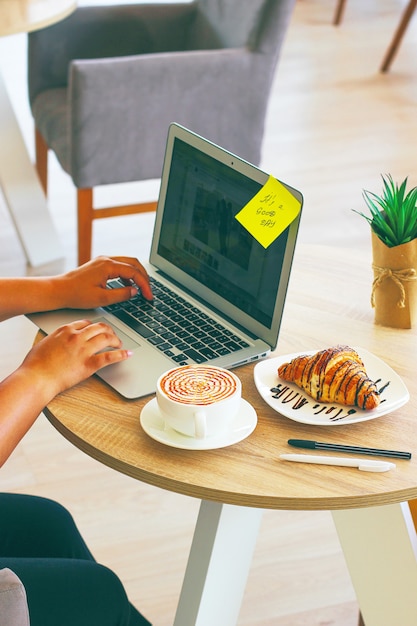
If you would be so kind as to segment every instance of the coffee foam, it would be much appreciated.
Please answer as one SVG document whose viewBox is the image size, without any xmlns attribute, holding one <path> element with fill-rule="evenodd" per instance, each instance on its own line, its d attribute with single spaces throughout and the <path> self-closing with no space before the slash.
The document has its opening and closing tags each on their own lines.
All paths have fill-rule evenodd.
<svg viewBox="0 0 417 626">
<path fill-rule="evenodd" d="M 160 382 L 160 387 L 166 397 L 173 401 L 185 404 L 202 405 L 206 405 L 221 401 L 233 395 L 237 389 L 237 384 L 233 375 L 228 371 L 208 366 L 192 366 L 183 366 L 167 372 L 162 378 Z"/>
</svg>

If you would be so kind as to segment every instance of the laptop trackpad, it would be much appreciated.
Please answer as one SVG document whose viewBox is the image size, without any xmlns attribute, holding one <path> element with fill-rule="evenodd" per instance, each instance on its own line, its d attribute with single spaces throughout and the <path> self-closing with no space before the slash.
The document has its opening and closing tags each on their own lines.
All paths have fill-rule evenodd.
<svg viewBox="0 0 417 626">
<path fill-rule="evenodd" d="M 135 341 L 116 326 L 110 322 L 107 318 L 103 317 L 98 318 L 94 318 L 93 322 L 102 322 L 111 327 L 122 342 L 123 349 L 132 350 L 139 348 L 141 344 Z"/>
</svg>

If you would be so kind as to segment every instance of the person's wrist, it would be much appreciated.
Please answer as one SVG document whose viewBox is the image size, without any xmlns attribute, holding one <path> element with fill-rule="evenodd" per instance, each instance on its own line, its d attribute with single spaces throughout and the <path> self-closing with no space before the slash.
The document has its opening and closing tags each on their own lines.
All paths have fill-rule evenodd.
<svg viewBox="0 0 417 626">
<path fill-rule="evenodd" d="M 56 376 L 49 374 L 42 368 L 35 368 L 25 362 L 14 372 L 14 376 L 19 385 L 27 389 L 26 396 L 34 403 L 41 407 L 40 410 L 50 402 L 61 390 Z"/>
<path fill-rule="evenodd" d="M 66 277 L 66 275 L 61 275 L 57 276 L 51 277 L 49 286 L 51 298 L 52 305 L 51 309 L 69 308 L 70 304 L 69 300 L 70 286 Z"/>
</svg>

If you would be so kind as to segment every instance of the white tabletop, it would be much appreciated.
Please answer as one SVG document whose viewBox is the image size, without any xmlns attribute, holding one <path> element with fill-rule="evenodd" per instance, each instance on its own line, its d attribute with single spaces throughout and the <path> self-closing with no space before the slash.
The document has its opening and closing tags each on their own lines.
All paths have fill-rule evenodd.
<svg viewBox="0 0 417 626">
<path fill-rule="evenodd" d="M 54 23 L 64 18 L 75 10 L 76 6 L 76 0 L 0 0 L 0 36 L 10 35 L 21 32 L 27 32 L 39 29 Z"/>
<path fill-rule="evenodd" d="M 0 186 L 28 262 L 35 267 L 62 258 L 62 250 L 55 227 L 49 212 L 43 191 L 29 155 L 0 71 L 0 135 L 3 140 L 0 146 Z M 4 36 L 28 32 L 43 28 L 63 19 L 73 12 L 77 5 L 76 0 L 0 0 L 0 36 Z"/>
</svg>

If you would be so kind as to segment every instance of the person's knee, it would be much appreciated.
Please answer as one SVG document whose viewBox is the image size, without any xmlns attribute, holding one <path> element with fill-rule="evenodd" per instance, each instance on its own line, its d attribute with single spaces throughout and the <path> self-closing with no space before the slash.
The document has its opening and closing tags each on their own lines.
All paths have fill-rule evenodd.
<svg viewBox="0 0 417 626">
<path fill-rule="evenodd" d="M 71 513 L 62 505 L 51 499 L 35 496 L 24 496 L 13 494 L 0 494 L 0 506 L 2 513 L 0 520 L 0 533 L 2 540 L 3 555 L 20 557 L 61 558 L 75 558 L 93 560 L 92 556 L 80 534 Z"/>
<path fill-rule="evenodd" d="M 35 496 L 34 499 L 34 504 L 37 508 L 40 516 L 44 519 L 49 519 L 51 523 L 58 524 L 70 525 L 74 524 L 73 518 L 71 514 L 63 505 L 56 501 L 48 498 Z"/>
<path fill-rule="evenodd" d="M 67 523 L 72 521 L 72 517 L 67 509 L 57 502 L 51 499 L 43 497 L 23 494 L 3 493 L 0 496 L 0 502 L 3 514 L 13 517 L 15 519 L 21 519 L 26 522 L 29 518 L 32 524 L 40 525 L 50 518 L 52 522 L 63 520 Z"/>
</svg>

